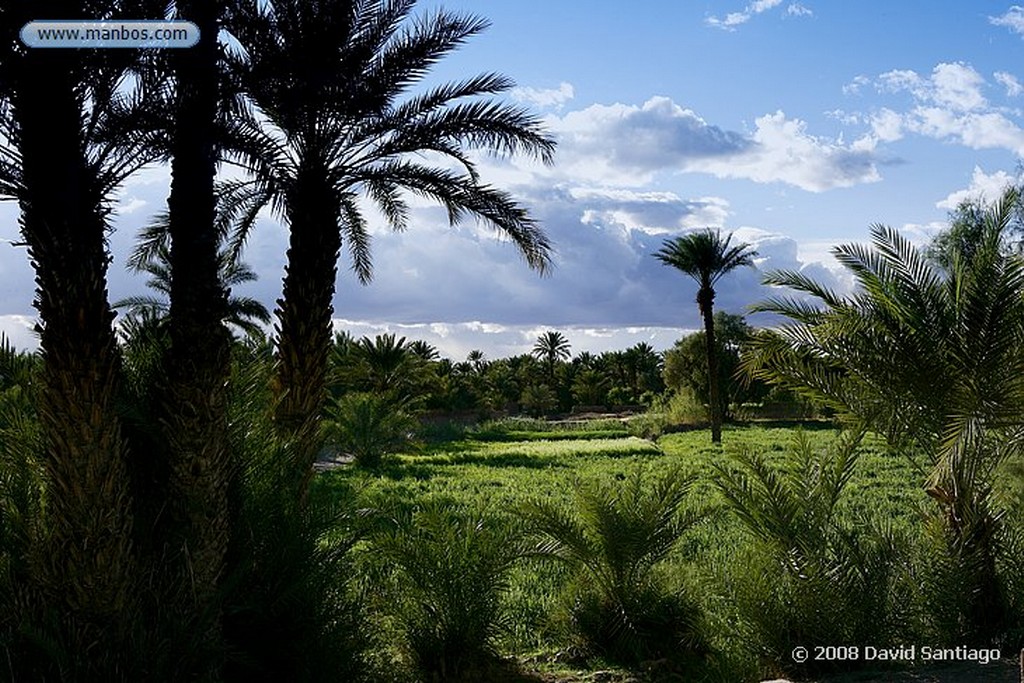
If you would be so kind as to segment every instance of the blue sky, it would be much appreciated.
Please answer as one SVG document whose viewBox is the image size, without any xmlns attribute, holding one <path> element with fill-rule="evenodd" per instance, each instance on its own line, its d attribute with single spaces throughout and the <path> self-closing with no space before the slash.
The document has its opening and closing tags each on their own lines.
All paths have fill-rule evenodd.
<svg viewBox="0 0 1024 683">
<path fill-rule="evenodd" d="M 650 257 L 663 240 L 701 226 L 717 226 L 758 249 L 758 266 L 722 279 L 716 305 L 737 314 L 765 295 L 760 273 L 771 268 L 799 268 L 841 290 L 850 286 L 827 252 L 833 244 L 865 240 L 872 222 L 893 225 L 923 244 L 960 199 L 981 194 L 991 197 L 1016 174 L 1024 136 L 1024 10 L 1004 2 L 771 0 L 706 2 L 598 0 L 587 2 L 449 0 L 422 4 L 485 15 L 493 26 L 435 69 L 433 82 L 494 70 L 509 75 L 520 85 L 512 96 L 535 109 L 560 144 L 553 167 L 480 156 L 485 178 L 514 192 L 539 218 L 556 247 L 556 268 L 544 279 L 528 270 L 511 245 L 473 223 L 450 229 L 437 208 L 418 204 L 409 230 L 401 235 L 374 228 L 375 282 L 360 287 L 343 265 L 335 301 L 337 324 L 359 335 L 387 331 L 428 340 L 456 358 L 477 347 L 492 357 L 528 350 L 540 330 L 555 328 L 565 331 L 576 350 L 598 351 L 646 341 L 661 349 L 698 324 L 694 284 Z M 123 271 L 124 257 L 139 226 L 164 205 L 168 172 L 156 167 L 131 180 L 121 194 L 110 276 L 112 299 L 142 290 L 141 280 Z M 0 326 L 22 345 L 34 344 L 24 325 L 31 320 L 32 278 L 23 249 L 0 248 L 0 275 L 9 285 L 0 297 Z M 270 217 L 262 221 L 245 257 L 262 278 L 246 292 L 271 304 L 279 295 L 286 235 Z M 0 239 L 17 240 L 14 207 L 0 205 Z"/>
</svg>

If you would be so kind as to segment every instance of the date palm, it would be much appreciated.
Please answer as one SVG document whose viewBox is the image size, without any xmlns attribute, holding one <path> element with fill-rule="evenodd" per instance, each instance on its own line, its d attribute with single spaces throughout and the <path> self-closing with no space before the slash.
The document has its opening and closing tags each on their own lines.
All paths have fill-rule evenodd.
<svg viewBox="0 0 1024 683">
<path fill-rule="evenodd" d="M 705 330 L 706 350 L 709 384 L 712 442 L 717 443 L 721 441 L 722 410 L 719 397 L 720 393 L 718 366 L 713 320 L 714 316 L 715 283 L 723 276 L 738 267 L 752 265 L 756 252 L 744 243 L 731 246 L 732 233 L 722 238 L 720 231 L 708 228 L 664 241 L 662 248 L 654 255 L 663 263 L 673 267 L 688 275 L 698 282 L 697 301 Z"/>
<path fill-rule="evenodd" d="M 420 87 L 433 65 L 486 27 L 484 20 L 440 10 L 414 18 L 415 0 L 352 3 L 344 0 L 250 0 L 238 3 L 229 27 L 245 50 L 235 62 L 237 77 L 251 97 L 253 116 L 237 123 L 232 132 L 238 142 L 239 162 L 254 173 L 252 183 L 239 183 L 231 194 L 243 225 L 250 224 L 256 210 L 269 202 L 289 226 L 290 238 L 282 298 L 278 303 L 278 379 L 281 395 L 275 417 L 284 434 L 291 435 L 297 470 L 308 479 L 323 405 L 338 257 L 343 247 L 349 252 L 357 279 L 366 284 L 372 277 L 369 229 L 360 198 L 370 200 L 394 230 L 408 225 L 407 193 L 442 204 L 453 224 L 468 218 L 478 219 L 512 240 L 530 266 L 543 271 L 549 264 L 549 241 L 524 209 L 509 194 L 482 182 L 470 153 L 478 149 L 500 154 L 525 153 L 549 162 L 555 143 L 540 130 L 539 120 L 525 110 L 489 97 L 508 91 L 513 83 L 501 75 L 487 74 L 429 88 Z"/>
<path fill-rule="evenodd" d="M 169 314 L 171 285 L 170 248 L 168 237 L 166 214 L 162 214 L 154 223 L 143 230 L 138 244 L 128 259 L 127 266 L 132 272 L 149 275 L 146 286 L 153 290 L 154 294 L 132 296 L 113 303 L 114 309 L 127 309 L 127 317 L 138 323 L 165 323 Z M 262 303 L 253 298 L 230 295 L 227 302 L 226 317 L 222 322 L 250 339 L 257 340 L 265 334 L 262 325 L 270 324 L 270 314 Z M 218 276 L 225 287 L 229 289 L 241 284 L 256 281 L 257 275 L 251 268 L 239 259 L 239 251 L 228 246 L 219 248 L 217 256 Z"/>
<path fill-rule="evenodd" d="M 557 363 L 567 361 L 571 356 L 571 347 L 566 337 L 560 331 L 550 330 L 539 336 L 532 350 L 534 356 L 546 364 L 549 382 L 554 386 L 554 374 Z"/>
<path fill-rule="evenodd" d="M 107 292 L 107 253 L 105 240 L 113 192 L 130 175 L 155 157 L 149 140 L 131 125 L 154 114 L 139 93 L 153 81 L 140 71 L 142 57 L 137 51 L 41 50 L 25 49 L 16 38 L 25 22 L 43 16 L 78 19 L 152 16 L 162 3 L 46 0 L 34 3 L 4 3 L 0 13 L 0 196 L 19 202 L 21 231 L 36 277 L 36 305 L 42 362 L 38 409 L 43 444 L 46 486 L 45 531 L 36 548 L 44 560 L 31 577 L 50 608 L 66 615 L 68 628 L 91 645 L 110 646 L 103 629 L 129 614 L 135 563 L 131 538 L 133 524 L 126 461 L 126 449 L 114 403 L 119 377 L 119 361 Z"/>
<path fill-rule="evenodd" d="M 1000 590 L 996 570 L 1001 514 L 995 509 L 991 495 L 993 475 L 1001 460 L 1019 453 L 1024 414 L 1024 259 L 1002 248 L 1018 197 L 1013 189 L 979 216 L 974 238 L 968 245 L 951 244 L 945 269 L 909 243 L 898 231 L 881 225 L 871 228 L 872 245 L 842 245 L 832 251 L 860 285 L 853 295 L 843 297 L 796 272 L 770 273 L 765 282 L 811 295 L 818 305 L 790 297 L 777 297 L 759 304 L 758 309 L 783 315 L 791 320 L 774 335 L 759 336 L 754 350 L 745 363 L 754 374 L 825 403 L 887 437 L 892 446 L 911 457 L 927 476 L 927 492 L 936 500 L 952 557 L 976 583 L 963 589 L 967 605 L 963 621 L 980 631 L 998 627 Z"/>
</svg>

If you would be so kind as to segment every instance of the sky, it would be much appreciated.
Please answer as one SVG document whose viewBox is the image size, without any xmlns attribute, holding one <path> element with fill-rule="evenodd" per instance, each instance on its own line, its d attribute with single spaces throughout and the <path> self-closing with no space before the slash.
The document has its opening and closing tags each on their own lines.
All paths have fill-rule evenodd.
<svg viewBox="0 0 1024 683">
<path fill-rule="evenodd" d="M 773 293 L 760 283 L 765 271 L 794 268 L 843 292 L 852 286 L 829 252 L 834 245 L 867 240 L 871 224 L 890 224 L 921 246 L 944 225 L 949 211 L 965 198 L 993 198 L 1017 176 L 1024 147 L 1024 8 L 1003 2 L 948 0 L 789 1 L 571 0 L 422 0 L 422 12 L 439 7 L 486 17 L 492 26 L 437 66 L 427 83 L 439 83 L 485 72 L 503 72 L 518 84 L 508 97 L 532 109 L 559 143 L 553 165 L 477 155 L 484 180 L 512 192 L 540 223 L 554 245 L 554 269 L 544 277 L 529 269 L 513 245 L 486 226 L 470 222 L 452 228 L 439 208 L 415 200 L 410 227 L 393 234 L 376 218 L 372 224 L 374 279 L 367 287 L 358 284 L 343 256 L 334 303 L 336 328 L 360 336 L 386 332 L 430 342 L 456 360 L 476 348 L 493 358 L 529 351 L 541 331 L 562 330 L 576 352 L 614 350 L 644 341 L 661 350 L 700 325 L 693 281 L 651 256 L 665 240 L 702 227 L 714 227 L 757 250 L 756 267 L 736 270 L 719 281 L 716 309 L 745 315 L 746 307 Z M 119 192 L 111 244 L 111 300 L 146 291 L 143 279 L 124 270 L 125 259 L 137 230 L 165 206 L 169 172 L 157 166 L 132 177 Z M 0 203 L 0 328 L 19 346 L 33 348 L 33 277 L 24 248 L 18 248 L 17 206 Z M 261 219 L 244 257 L 261 279 L 238 293 L 260 298 L 271 309 L 279 296 L 288 234 L 268 213 Z M 750 315 L 752 324 L 769 325 L 772 320 Z"/>
</svg>

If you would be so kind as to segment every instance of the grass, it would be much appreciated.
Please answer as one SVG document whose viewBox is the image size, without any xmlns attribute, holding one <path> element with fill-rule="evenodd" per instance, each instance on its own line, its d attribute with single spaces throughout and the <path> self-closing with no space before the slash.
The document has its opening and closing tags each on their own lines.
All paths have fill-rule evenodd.
<svg viewBox="0 0 1024 683">
<path fill-rule="evenodd" d="M 449 504 L 487 512 L 497 524 L 512 524 L 525 501 L 543 501 L 570 510 L 577 483 L 624 481 L 639 468 L 655 476 L 675 469 L 695 480 L 685 505 L 722 509 L 723 500 L 711 481 L 715 463 L 728 463 L 747 449 L 762 455 L 769 464 L 779 463 L 794 434 L 793 427 L 725 427 L 722 446 L 712 445 L 706 431 L 672 433 L 653 441 L 622 435 L 609 425 L 596 429 L 585 423 L 573 430 L 540 430 L 536 424 L 512 425 L 460 433 L 454 440 L 429 443 L 416 453 L 394 456 L 373 473 L 346 466 L 320 475 L 316 484 L 316 495 L 349 497 L 355 492 L 362 508 L 415 510 L 426 504 Z M 560 672 L 561 680 L 575 680 L 567 670 L 603 666 L 601 661 L 566 661 L 564 629 L 558 620 L 564 613 L 564 586 L 569 577 L 565 567 L 530 561 L 510 571 L 505 598 L 509 624 L 496 643 L 502 652 L 530 662 L 528 669 Z M 837 515 L 852 524 L 874 513 L 890 520 L 893 526 L 909 528 L 918 523 L 918 510 L 928 504 L 919 475 L 905 459 L 887 453 L 882 440 L 868 436 Z M 718 597 L 712 587 L 735 558 L 735 551 L 750 538 L 732 515 L 713 514 L 687 531 L 663 563 L 665 572 L 685 589 L 702 594 L 711 612 Z M 741 680 L 758 675 L 748 662 L 728 661 L 722 665 L 728 673 L 709 673 L 709 680 Z M 825 447 L 835 436 L 835 430 L 812 424 L 803 430 L 813 446 Z M 728 649 L 722 624 L 709 623 L 707 628 L 720 647 Z M 509 440 L 522 432 L 524 439 Z"/>
</svg>

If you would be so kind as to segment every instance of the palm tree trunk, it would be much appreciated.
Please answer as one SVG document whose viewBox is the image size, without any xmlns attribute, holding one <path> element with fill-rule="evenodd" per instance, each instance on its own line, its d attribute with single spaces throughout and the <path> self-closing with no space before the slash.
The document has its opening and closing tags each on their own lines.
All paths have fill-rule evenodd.
<svg viewBox="0 0 1024 683">
<path fill-rule="evenodd" d="M 290 237 L 282 299 L 278 300 L 277 383 L 278 401 L 275 417 L 279 432 L 288 444 L 290 464 L 296 477 L 296 492 L 300 500 L 304 497 L 313 473 L 312 467 L 320 447 L 320 420 L 326 397 L 326 374 L 332 339 L 332 307 L 341 241 L 336 217 L 339 209 L 333 199 L 333 193 L 324 180 L 325 174 L 309 172 L 299 178 L 288 206 L 293 207 L 290 217 Z"/>
<path fill-rule="evenodd" d="M 710 412 L 712 439 L 712 443 L 721 443 L 722 412 L 721 408 L 717 351 L 713 320 L 713 312 L 714 290 L 709 287 L 703 287 L 698 291 L 697 300 L 704 324 L 708 373 Z"/>
<path fill-rule="evenodd" d="M 84 640 L 79 645 L 95 646 L 129 625 L 135 567 L 131 538 L 132 519 L 124 443 L 114 401 L 119 373 L 119 362 L 106 286 L 107 259 L 101 190 L 94 170 L 87 165 L 71 62 L 74 54 L 60 50 L 29 50 L 15 83 L 14 108 L 20 127 L 20 150 L 23 162 L 22 230 L 36 274 L 36 301 L 43 366 L 39 413 L 45 451 L 47 493 L 44 518 L 48 534 L 39 548 L 36 575 L 47 604 L 79 627 L 70 629 Z"/>
<path fill-rule="evenodd" d="M 223 569 L 229 534 L 228 486 L 231 474 L 227 437 L 227 383 L 230 366 L 230 336 L 223 323 L 228 296 L 218 276 L 214 184 L 217 153 L 218 57 L 216 40 L 221 3 L 210 0 L 178 0 L 178 15 L 198 25 L 202 37 L 195 48 L 175 51 L 174 64 L 178 92 L 173 144 L 172 180 L 168 202 L 169 212 L 171 291 L 169 325 L 170 349 L 166 361 L 166 387 L 162 397 L 163 431 L 169 458 L 169 492 L 170 550 L 178 579 L 187 581 L 193 604 L 181 606 L 193 615 L 209 614 Z"/>
</svg>

